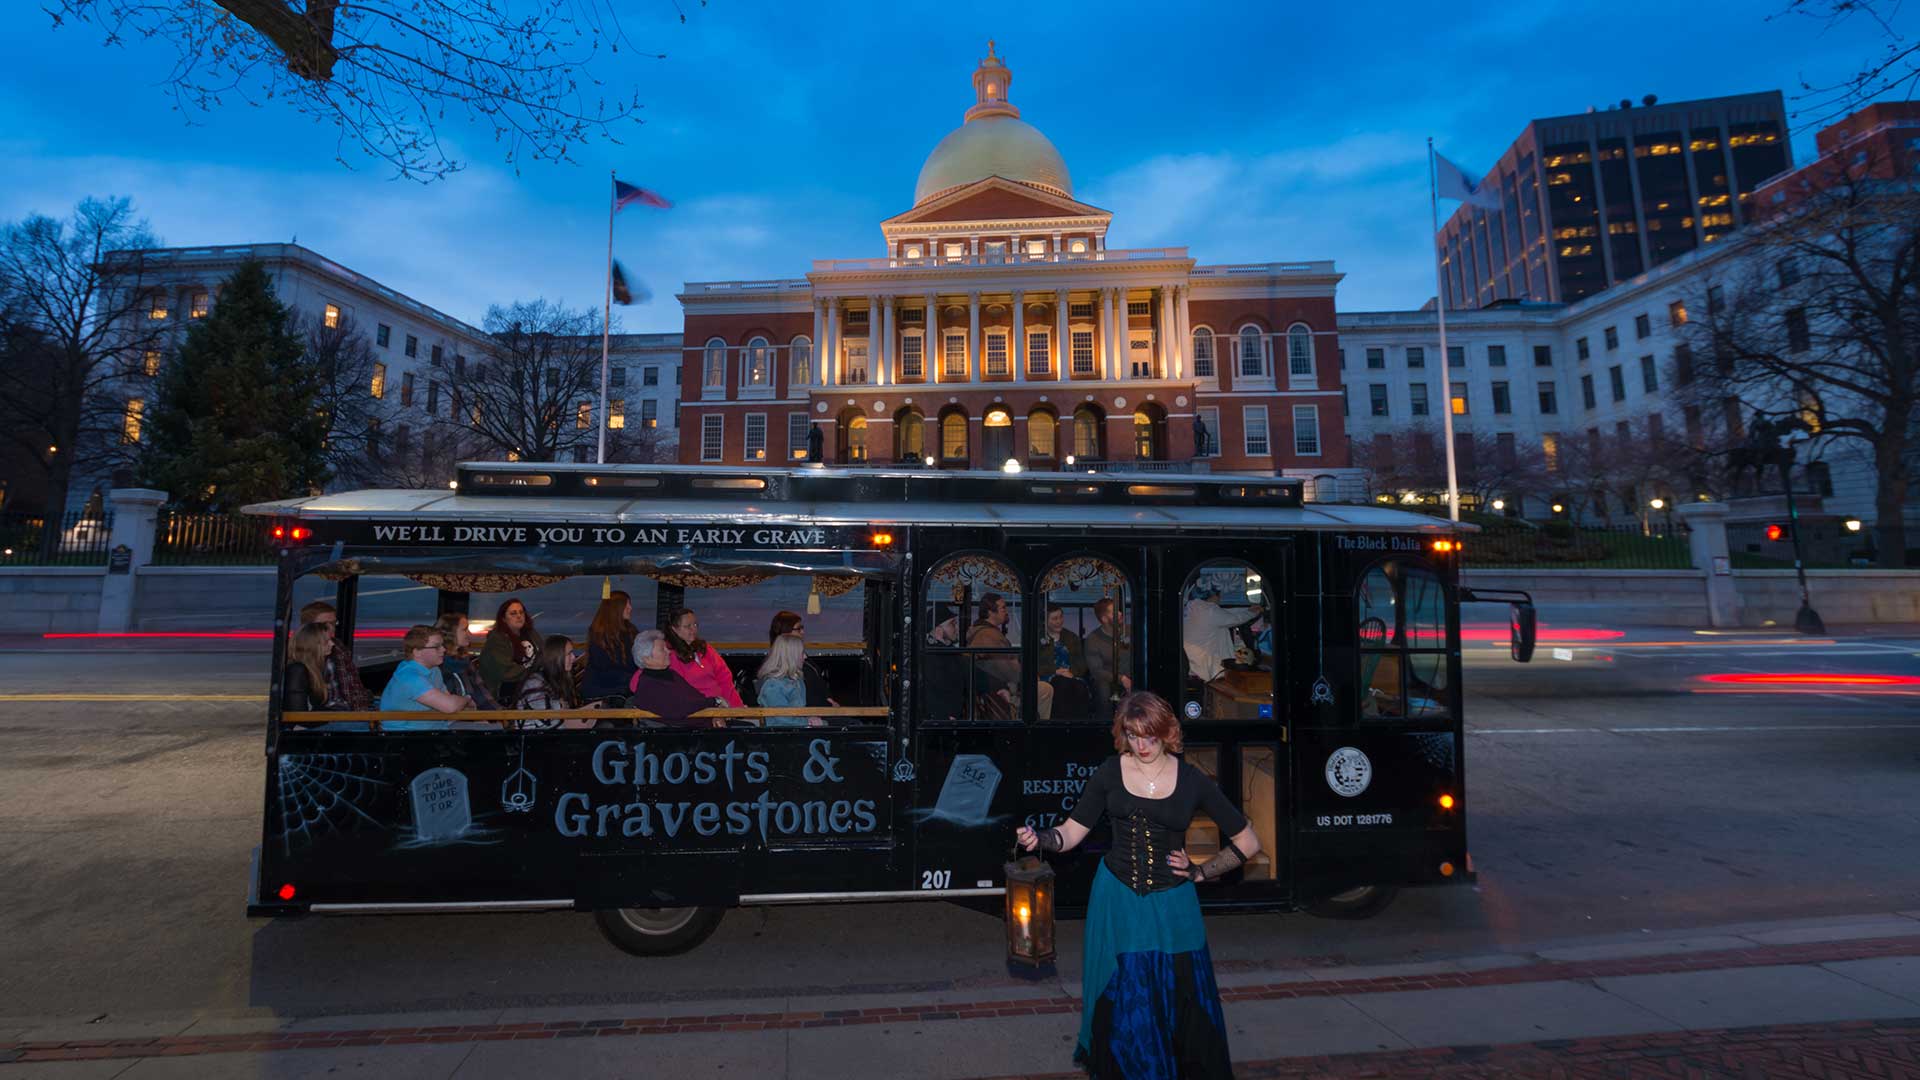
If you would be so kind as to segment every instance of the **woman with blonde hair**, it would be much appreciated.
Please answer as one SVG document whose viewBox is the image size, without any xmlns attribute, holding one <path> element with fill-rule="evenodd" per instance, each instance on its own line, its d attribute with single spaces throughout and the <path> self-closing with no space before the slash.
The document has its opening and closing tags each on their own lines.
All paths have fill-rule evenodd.
<svg viewBox="0 0 1920 1080">
<path fill-rule="evenodd" d="M 314 711 L 324 709 L 329 705 L 329 680 L 327 676 L 327 662 L 333 646 L 332 626 L 309 623 L 293 633 L 288 645 L 288 663 L 283 676 L 282 709 L 288 711 Z"/>
<path fill-rule="evenodd" d="M 798 633 L 788 632 L 780 635 L 774 640 L 756 675 L 756 694 L 759 705 L 764 708 L 804 707 L 808 704 L 805 672 L 807 663 L 804 640 Z M 765 718 L 763 727 L 814 727 L 825 726 L 821 717 L 770 716 Z"/>
</svg>

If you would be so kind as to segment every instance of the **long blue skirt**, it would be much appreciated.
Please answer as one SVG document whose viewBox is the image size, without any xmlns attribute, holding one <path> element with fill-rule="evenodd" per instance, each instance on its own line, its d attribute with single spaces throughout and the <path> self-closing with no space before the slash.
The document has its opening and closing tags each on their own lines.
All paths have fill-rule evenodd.
<svg viewBox="0 0 1920 1080">
<path fill-rule="evenodd" d="M 1085 927 L 1083 978 L 1083 1015 L 1074 1060 L 1099 1080 L 1179 1080 L 1192 1077 L 1231 1077 L 1232 1071 L 1221 1003 L 1206 942 L 1196 891 L 1191 883 L 1141 896 L 1123 885 L 1102 862 L 1095 875 Z"/>
</svg>

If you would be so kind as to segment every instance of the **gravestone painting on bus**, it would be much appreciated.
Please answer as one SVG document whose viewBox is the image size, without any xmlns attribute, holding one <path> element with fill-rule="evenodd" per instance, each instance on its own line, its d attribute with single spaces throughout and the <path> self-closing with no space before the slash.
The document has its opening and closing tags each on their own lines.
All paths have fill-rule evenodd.
<svg viewBox="0 0 1920 1080">
<path fill-rule="evenodd" d="M 410 830 L 402 829 L 400 847 L 424 847 L 458 843 L 492 843 L 491 830 L 476 828 L 469 799 L 468 778 L 458 769 L 441 766 L 429 769 L 413 778 L 409 784 L 412 821 Z"/>
<path fill-rule="evenodd" d="M 949 768 L 934 807 L 922 812 L 923 819 L 947 821 L 962 826 L 977 826 L 989 824 L 995 820 L 988 812 L 1002 776 L 1001 770 L 986 756 L 981 754 L 960 754 L 955 757 Z"/>
</svg>

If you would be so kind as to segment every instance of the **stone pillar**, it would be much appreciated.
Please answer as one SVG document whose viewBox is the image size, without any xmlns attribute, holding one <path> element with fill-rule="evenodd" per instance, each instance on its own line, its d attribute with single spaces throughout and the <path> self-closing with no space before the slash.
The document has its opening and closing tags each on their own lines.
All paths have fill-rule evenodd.
<svg viewBox="0 0 1920 1080">
<path fill-rule="evenodd" d="M 1051 234 L 1051 248 L 1053 261 L 1058 261 L 1062 252 L 1062 234 L 1057 231 Z"/>
<path fill-rule="evenodd" d="M 869 370 L 866 382 L 877 385 L 883 381 L 884 346 L 883 323 L 880 296 L 870 294 L 867 299 L 869 308 L 867 341 L 869 358 Z"/>
<path fill-rule="evenodd" d="M 840 300 L 830 298 L 828 302 L 828 335 L 831 342 L 822 362 L 821 384 L 827 386 L 837 385 L 839 380 L 839 355 L 841 351 L 841 325 Z"/>
<path fill-rule="evenodd" d="M 1177 285 L 1175 304 L 1174 379 L 1186 379 L 1186 354 L 1192 340 L 1189 303 L 1190 295 L 1190 285 Z"/>
<path fill-rule="evenodd" d="M 1015 382 L 1025 382 L 1025 351 L 1024 290 L 1014 289 L 1012 295 L 1013 313 L 1011 349 L 1011 358 Z"/>
<path fill-rule="evenodd" d="M 821 302 L 817 300 L 813 304 L 813 334 L 811 340 L 812 357 L 810 357 L 808 386 L 817 384 L 820 380 L 820 369 L 824 352 L 824 344 L 823 335 L 825 322 L 824 309 Z M 796 388 L 789 386 L 789 394 L 793 393 Z"/>
<path fill-rule="evenodd" d="M 1115 311 L 1124 307 L 1124 290 L 1102 289 L 1103 301 L 1104 346 L 1101 368 L 1101 377 L 1106 380 L 1117 379 L 1115 358 L 1118 348 L 1116 342 L 1120 334 Z"/>
<path fill-rule="evenodd" d="M 944 348 L 939 326 L 939 308 L 936 294 L 930 293 L 925 296 L 926 309 L 924 325 L 923 364 L 927 369 L 926 381 L 936 383 L 944 379 Z"/>
<path fill-rule="evenodd" d="M 1174 310 L 1171 285 L 1162 285 L 1158 291 L 1158 317 L 1156 321 L 1156 336 L 1157 378 L 1170 378 L 1175 368 L 1174 359 Z"/>
<path fill-rule="evenodd" d="M 1678 506 L 1675 511 L 1690 528 L 1689 543 L 1693 564 L 1704 574 L 1709 622 L 1712 627 L 1739 626 L 1739 599 L 1731 571 L 1726 525 L 1729 509 L 1724 503 L 1696 502 Z"/>
<path fill-rule="evenodd" d="M 881 296 L 882 323 L 881 328 L 881 340 L 883 344 L 883 356 L 877 368 L 876 380 L 879 385 L 885 385 L 890 381 L 889 374 L 897 363 L 896 320 L 894 297 L 889 296 Z M 897 372 L 893 377 L 892 381 L 897 381 Z"/>
<path fill-rule="evenodd" d="M 141 569 L 151 562 L 156 536 L 158 511 L 168 498 L 165 491 L 139 488 L 116 488 L 109 491 L 107 503 L 113 518 L 108 542 L 109 554 L 108 574 L 102 579 L 98 629 L 102 633 L 124 633 L 134 630 L 134 609 L 138 576 Z"/>
<path fill-rule="evenodd" d="M 1060 380 L 1067 379 L 1070 360 L 1069 324 L 1070 290 L 1060 289 L 1056 291 L 1056 325 L 1053 344 L 1053 378 Z M 1055 237 L 1057 255 L 1058 233 Z"/>
<path fill-rule="evenodd" d="M 980 292 L 974 291 L 969 293 L 969 328 L 967 346 L 967 381 L 973 382 L 978 380 L 981 369 L 979 361 L 981 341 L 980 302 Z"/>
</svg>

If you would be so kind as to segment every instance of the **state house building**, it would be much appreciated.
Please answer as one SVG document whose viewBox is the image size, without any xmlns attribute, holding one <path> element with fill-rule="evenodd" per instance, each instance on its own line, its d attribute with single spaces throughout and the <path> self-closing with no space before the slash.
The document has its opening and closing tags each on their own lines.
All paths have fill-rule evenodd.
<svg viewBox="0 0 1920 1080">
<path fill-rule="evenodd" d="M 1198 266 L 1184 248 L 1118 249 L 1107 246 L 1111 213 L 1075 199 L 1069 172 L 1057 149 L 1007 100 L 1011 73 L 991 48 L 972 76 L 975 104 L 924 161 L 910 208 L 881 223 L 885 251 L 877 258 L 818 260 L 805 279 L 689 283 L 680 297 L 685 317 L 681 461 L 743 464 L 807 460 L 809 434 L 818 431 L 822 461 L 837 465 L 916 463 L 953 468 L 1074 468 L 1287 474 L 1344 487 L 1349 479 L 1335 320 L 1336 273 L 1332 261 Z"/>
</svg>

